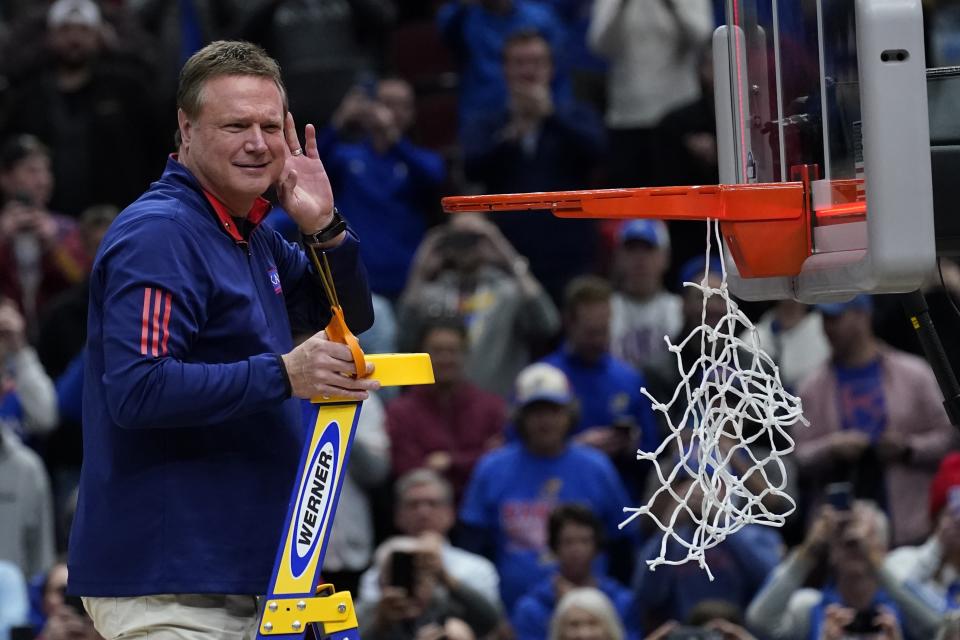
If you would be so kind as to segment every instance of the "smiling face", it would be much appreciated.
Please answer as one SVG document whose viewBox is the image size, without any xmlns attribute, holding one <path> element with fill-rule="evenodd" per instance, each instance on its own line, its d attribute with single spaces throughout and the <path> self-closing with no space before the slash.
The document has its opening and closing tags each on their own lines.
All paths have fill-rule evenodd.
<svg viewBox="0 0 960 640">
<path fill-rule="evenodd" d="M 181 138 L 180 161 L 191 171 L 205 189 L 215 195 L 237 215 L 245 215 L 252 205 L 255 198 L 265 192 L 281 176 L 287 151 L 283 131 L 285 113 L 281 93 L 276 83 L 268 77 L 245 75 L 214 76 L 204 83 L 200 110 L 192 116 L 179 109 L 178 116 Z"/>
</svg>

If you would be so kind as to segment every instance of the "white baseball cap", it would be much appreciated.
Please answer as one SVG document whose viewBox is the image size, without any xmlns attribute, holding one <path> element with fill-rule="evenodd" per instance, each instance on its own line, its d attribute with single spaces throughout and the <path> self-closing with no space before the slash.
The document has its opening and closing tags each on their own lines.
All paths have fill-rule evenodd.
<svg viewBox="0 0 960 640">
<path fill-rule="evenodd" d="M 534 402 L 543 401 L 559 404 L 569 404 L 575 399 L 567 378 L 563 371 L 552 365 L 540 362 L 532 364 L 523 369 L 518 375 L 515 384 L 515 399 L 517 406 L 522 407 Z"/>
<path fill-rule="evenodd" d="M 101 26 L 102 22 L 101 12 L 97 4 L 91 0 L 56 0 L 50 7 L 47 14 L 47 24 L 51 29 L 68 24 L 76 24 L 96 28 Z"/>
</svg>

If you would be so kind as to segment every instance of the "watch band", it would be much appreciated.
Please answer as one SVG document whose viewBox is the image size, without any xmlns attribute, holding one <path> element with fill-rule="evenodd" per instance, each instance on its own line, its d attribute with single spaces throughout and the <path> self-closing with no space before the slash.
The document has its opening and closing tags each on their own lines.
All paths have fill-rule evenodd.
<svg viewBox="0 0 960 640">
<path fill-rule="evenodd" d="M 304 243 L 312 246 L 316 246 L 324 244 L 334 239 L 342 233 L 347 228 L 347 223 L 334 205 L 333 212 L 333 216 L 331 222 L 321 230 L 313 234 L 300 233 Z"/>
</svg>

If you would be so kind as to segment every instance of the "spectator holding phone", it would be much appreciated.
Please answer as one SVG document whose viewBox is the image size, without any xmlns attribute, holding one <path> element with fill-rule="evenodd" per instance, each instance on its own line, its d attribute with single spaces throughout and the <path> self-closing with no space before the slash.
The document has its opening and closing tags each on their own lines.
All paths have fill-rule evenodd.
<svg viewBox="0 0 960 640">
<path fill-rule="evenodd" d="M 23 134 L 11 137 L 0 145 L 0 188 L 3 198 L 0 208 L 0 293 L 14 300 L 30 325 L 35 328 L 38 315 L 45 303 L 58 293 L 83 280 L 89 271 L 90 259 L 76 224 L 68 218 L 51 212 L 48 207 L 53 188 L 50 152 L 35 136 Z"/>
<path fill-rule="evenodd" d="M 444 159 L 437 153 L 414 144 L 407 136 L 415 120 L 415 97 L 413 87 L 405 80 L 398 78 L 384 78 L 367 87 L 356 86 L 347 93 L 328 126 L 318 131 L 318 149 L 338 198 L 338 205 L 351 213 L 350 221 L 357 234 L 364 239 L 361 249 L 361 256 L 368 271 L 372 290 L 392 300 L 398 298 L 404 288 L 415 250 L 426 232 L 428 214 L 435 205 L 440 188 L 446 178 Z M 350 139 L 349 132 L 354 129 L 361 131 L 359 139 Z"/>
<path fill-rule="evenodd" d="M 850 634 L 877 634 L 885 640 L 900 640 L 901 629 L 911 638 L 932 638 L 939 623 L 939 616 L 908 590 L 903 588 L 889 571 L 883 569 L 883 559 L 889 544 L 889 526 L 886 516 L 872 503 L 857 500 L 845 511 L 825 503 L 809 529 L 805 541 L 776 568 L 770 579 L 748 608 L 746 621 L 759 633 L 774 640 L 840 640 Z M 819 589 L 803 586 L 821 561 L 827 561 L 828 582 Z M 834 497 L 835 504 L 843 504 L 840 499 Z"/>
<path fill-rule="evenodd" d="M 357 617 L 360 622 L 360 636 L 366 640 L 439 640 L 444 637 L 450 640 L 471 640 L 485 635 L 494 629 L 500 618 L 499 611 L 484 597 L 458 581 L 453 580 L 441 567 L 435 547 L 423 538 L 397 536 L 388 539 L 376 551 L 375 560 L 380 578 L 380 593 L 378 599 L 371 601 L 361 600 L 357 608 Z"/>
<path fill-rule="evenodd" d="M 663 624 L 647 636 L 643 640 L 757 640 L 754 636 L 743 627 L 743 612 L 734 604 L 725 600 L 703 600 L 689 613 L 688 624 L 682 625 L 672 620 Z"/>
<path fill-rule="evenodd" d="M 437 571 L 441 583 L 452 589 L 462 584 L 488 601 L 491 606 L 499 608 L 499 577 L 493 564 L 487 558 L 450 544 L 448 536 L 456 520 L 452 484 L 432 469 L 419 468 L 400 476 L 394 485 L 395 499 L 394 525 L 401 534 L 422 540 L 429 550 L 427 563 Z M 364 601 L 377 601 L 381 596 L 380 586 L 381 580 L 379 566 L 375 563 L 361 577 L 358 599 Z"/>
<path fill-rule="evenodd" d="M 437 24 L 444 41 L 456 56 L 459 68 L 459 111 L 461 132 L 466 134 L 466 126 L 473 116 L 493 107 L 499 108 L 507 102 L 509 93 L 508 82 L 502 67 L 505 44 L 512 34 L 521 31 L 537 31 L 556 50 L 563 40 L 563 29 L 551 7 L 532 0 L 447 0 L 437 13 Z M 570 81 L 562 68 L 560 73 L 548 77 L 552 92 L 557 93 L 565 100 L 570 96 Z"/>
<path fill-rule="evenodd" d="M 833 481 L 853 481 L 855 497 L 874 500 L 890 515 L 892 525 L 891 540 L 894 545 L 917 544 L 926 538 L 931 530 L 928 510 L 917 508 L 917 498 L 928 495 L 930 483 L 943 454 L 956 444 L 956 434 L 942 406 L 942 396 L 931 368 L 922 358 L 890 347 L 877 338 L 872 328 L 873 302 L 869 296 L 860 295 L 847 302 L 816 305 L 823 318 L 823 328 L 830 347 L 830 358 L 800 383 L 798 390 L 810 427 L 795 430 L 796 458 L 802 478 L 809 481 L 814 491 Z"/>
<path fill-rule="evenodd" d="M 468 329 L 469 347 L 465 367 L 467 378 L 482 388 L 505 397 L 510 393 L 513 379 L 530 360 L 532 351 L 555 334 L 560 328 L 559 312 L 530 269 L 527 261 L 494 225 L 481 216 L 459 214 L 448 223 L 431 229 L 417 250 L 406 289 L 399 305 L 398 319 L 401 334 L 398 339 L 401 349 L 414 349 L 425 325 L 432 316 L 451 315 L 459 317 Z"/>
<path fill-rule="evenodd" d="M 85 611 L 79 597 L 66 595 L 68 572 L 66 563 L 60 561 L 50 569 L 44 582 L 43 591 L 42 612 L 47 617 L 36 640 L 103 640 L 102 636 L 97 632 L 91 620 Z"/>
<path fill-rule="evenodd" d="M 936 523 L 935 531 L 923 545 L 901 547 L 892 551 L 885 560 L 885 566 L 899 581 L 913 590 L 931 607 L 942 614 L 960 610 L 960 511 L 960 453 L 951 453 L 944 458 L 933 480 L 929 497 L 931 519 Z"/>
<path fill-rule="evenodd" d="M 484 109 L 467 121 L 462 134 L 464 170 L 467 179 L 481 183 L 486 193 L 519 193 L 586 188 L 605 151 L 606 141 L 600 117 L 589 107 L 563 99 L 551 88 L 551 78 L 555 78 L 556 56 L 562 55 L 540 31 L 520 30 L 511 34 L 503 45 L 502 62 L 509 99 L 503 103 L 486 96 Z M 599 256 L 598 221 L 587 219 L 557 219 L 550 211 L 525 211 L 521 216 L 512 212 L 492 213 L 491 218 L 520 253 L 530 260 L 530 268 L 555 301 L 560 299 L 564 288 L 571 278 L 593 269 Z"/>
<path fill-rule="evenodd" d="M 869 611 L 866 616 L 861 612 L 857 612 L 837 604 L 831 604 L 826 607 L 822 629 L 818 640 L 846 640 L 850 638 L 866 635 L 875 640 L 902 640 L 903 636 L 898 620 L 893 611 L 885 607 Z"/>
</svg>

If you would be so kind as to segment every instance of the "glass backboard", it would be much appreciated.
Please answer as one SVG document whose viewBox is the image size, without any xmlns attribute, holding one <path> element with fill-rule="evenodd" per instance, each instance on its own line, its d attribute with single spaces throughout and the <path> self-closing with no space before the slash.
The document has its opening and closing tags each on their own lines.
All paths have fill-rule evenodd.
<svg viewBox="0 0 960 640">
<path fill-rule="evenodd" d="M 857 293 L 914 290 L 933 266 L 935 260 L 921 1 L 917 0 L 727 0 L 726 24 L 714 34 L 721 183 L 766 183 L 805 180 L 809 182 L 811 254 L 797 277 L 744 279 L 735 275 L 731 287 L 738 296 L 748 299 L 794 298 L 807 301 L 848 298 Z"/>
</svg>

